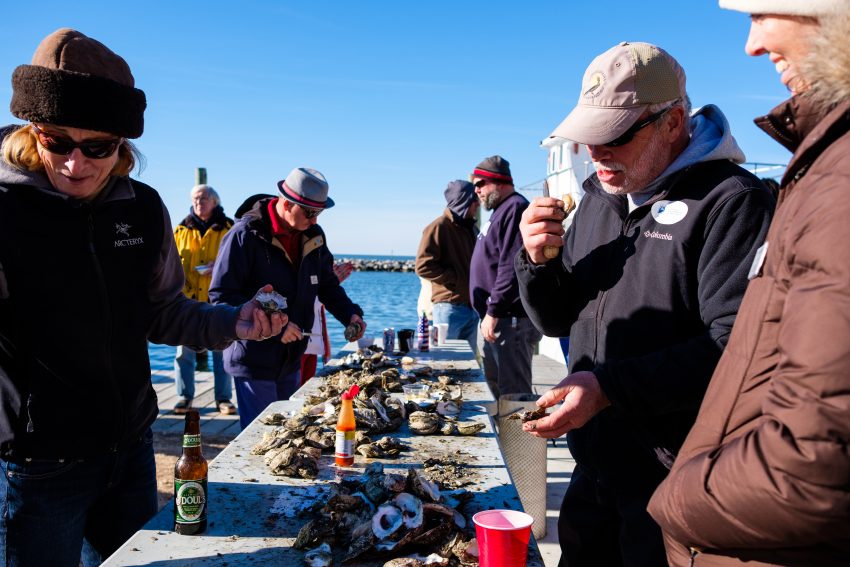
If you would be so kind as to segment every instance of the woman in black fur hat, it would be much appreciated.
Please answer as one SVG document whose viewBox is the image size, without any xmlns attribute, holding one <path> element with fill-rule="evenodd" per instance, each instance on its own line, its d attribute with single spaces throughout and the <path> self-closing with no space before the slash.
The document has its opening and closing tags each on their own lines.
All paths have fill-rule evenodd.
<svg viewBox="0 0 850 567">
<path fill-rule="evenodd" d="M 141 157 L 128 140 L 142 135 L 145 100 L 124 60 L 102 44 L 72 29 L 60 29 L 42 40 L 31 63 L 14 70 L 11 112 L 29 124 L 0 129 L 0 424 L 0 494 L 5 495 L 0 531 L 8 565 L 78 567 L 84 538 L 102 558 L 112 553 L 157 511 L 157 492 L 151 428 L 158 413 L 156 395 L 151 387 L 147 341 L 221 349 L 236 338 L 259 339 L 277 335 L 288 319 L 276 313 L 270 320 L 253 300 L 238 307 L 211 305 L 190 300 L 182 294 L 183 274 L 167 211 L 155 190 L 127 176 Z"/>
</svg>

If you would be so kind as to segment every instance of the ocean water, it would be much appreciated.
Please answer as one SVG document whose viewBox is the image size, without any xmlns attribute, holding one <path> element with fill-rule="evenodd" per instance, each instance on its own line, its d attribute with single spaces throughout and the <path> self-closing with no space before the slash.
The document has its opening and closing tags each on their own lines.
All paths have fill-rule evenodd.
<svg viewBox="0 0 850 567">
<path fill-rule="evenodd" d="M 342 285 L 351 299 L 363 309 L 367 328 L 366 333 L 379 338 L 385 327 L 416 329 L 417 320 L 416 306 L 420 290 L 419 278 L 412 272 L 353 272 Z M 149 348 L 152 370 L 171 370 L 176 349 L 170 346 L 150 344 Z M 336 352 L 346 344 L 343 334 L 344 327 L 328 313 L 327 320 L 332 352 Z M 349 255 L 340 255 L 339 258 L 386 259 L 406 260 L 411 257 L 392 257 Z"/>
</svg>

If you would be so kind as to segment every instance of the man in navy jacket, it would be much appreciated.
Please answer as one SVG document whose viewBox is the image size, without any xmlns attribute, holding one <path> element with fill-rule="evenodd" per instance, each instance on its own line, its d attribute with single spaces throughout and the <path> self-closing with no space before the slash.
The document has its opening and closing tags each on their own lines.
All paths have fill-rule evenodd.
<svg viewBox="0 0 850 567">
<path fill-rule="evenodd" d="M 668 53 L 650 44 L 623 42 L 597 57 L 585 72 L 579 104 L 552 134 L 586 144 L 597 173 L 584 182 L 585 196 L 563 241 L 561 201 L 539 198 L 524 213 L 521 228 L 525 248 L 515 258 L 521 297 L 530 317 L 547 336 L 570 336 L 570 374 L 537 402 L 545 408 L 563 402 L 550 416 L 523 425 L 526 430 L 543 438 L 568 434 L 570 450 L 577 463 L 559 515 L 559 538 L 564 559 L 572 567 L 607 565 L 654 566 L 667 564 L 660 529 L 645 510 L 651 494 L 666 475 L 695 418 L 706 388 L 728 338 L 747 284 L 748 271 L 766 235 L 774 198 L 758 179 L 735 164 L 745 161 L 720 110 L 709 104 L 690 116 L 683 69 Z M 563 246 L 562 254 L 551 260 L 544 253 L 545 246 Z"/>
<path fill-rule="evenodd" d="M 342 325 L 359 324 L 359 332 L 353 340 L 362 336 L 367 324 L 362 319 L 363 312 L 346 294 L 333 270 L 333 257 L 326 244 L 324 233 L 316 223 L 320 213 L 335 204 L 328 194 L 328 184 L 321 172 L 308 168 L 295 168 L 278 186 L 281 197 L 261 200 L 243 216 L 224 238 L 214 267 L 210 291 L 210 300 L 215 303 L 241 304 L 256 280 L 273 282 L 275 290 L 287 298 L 289 322 L 280 335 L 264 342 L 235 341 L 225 352 L 225 369 L 234 377 L 241 424 L 244 429 L 271 402 L 288 399 L 300 385 L 300 361 L 307 344 L 307 338 L 302 336 L 302 329 L 312 329 L 316 296 Z"/>
</svg>

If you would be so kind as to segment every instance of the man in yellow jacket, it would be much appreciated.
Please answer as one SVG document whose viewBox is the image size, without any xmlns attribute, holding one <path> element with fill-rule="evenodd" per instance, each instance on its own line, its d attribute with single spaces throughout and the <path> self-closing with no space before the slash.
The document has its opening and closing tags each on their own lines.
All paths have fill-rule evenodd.
<svg viewBox="0 0 850 567">
<path fill-rule="evenodd" d="M 189 214 L 175 229 L 174 234 L 185 276 L 184 294 L 191 299 L 207 302 L 213 267 L 222 238 L 233 225 L 233 221 L 225 216 L 218 193 L 210 185 L 196 185 L 191 192 L 192 206 Z M 174 408 L 176 414 L 185 414 L 191 406 L 195 391 L 194 379 L 196 358 L 196 350 L 188 346 L 178 346 L 175 359 L 176 390 L 179 398 Z M 231 377 L 224 370 L 222 351 L 213 351 L 214 394 L 218 411 L 223 414 L 234 414 L 237 410 L 230 400 L 232 393 Z"/>
</svg>

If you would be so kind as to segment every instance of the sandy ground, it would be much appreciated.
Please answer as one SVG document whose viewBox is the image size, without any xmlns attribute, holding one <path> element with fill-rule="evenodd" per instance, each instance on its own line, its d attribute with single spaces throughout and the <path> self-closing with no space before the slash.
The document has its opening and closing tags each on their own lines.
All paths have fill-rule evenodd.
<svg viewBox="0 0 850 567">
<path fill-rule="evenodd" d="M 174 476 L 174 466 L 182 451 L 182 435 L 164 434 L 154 432 L 154 446 L 156 463 L 159 509 L 160 510 L 170 502 L 173 497 Z M 204 456 L 208 462 L 213 460 L 218 454 L 231 441 L 229 437 L 202 437 L 202 448 Z"/>
</svg>

